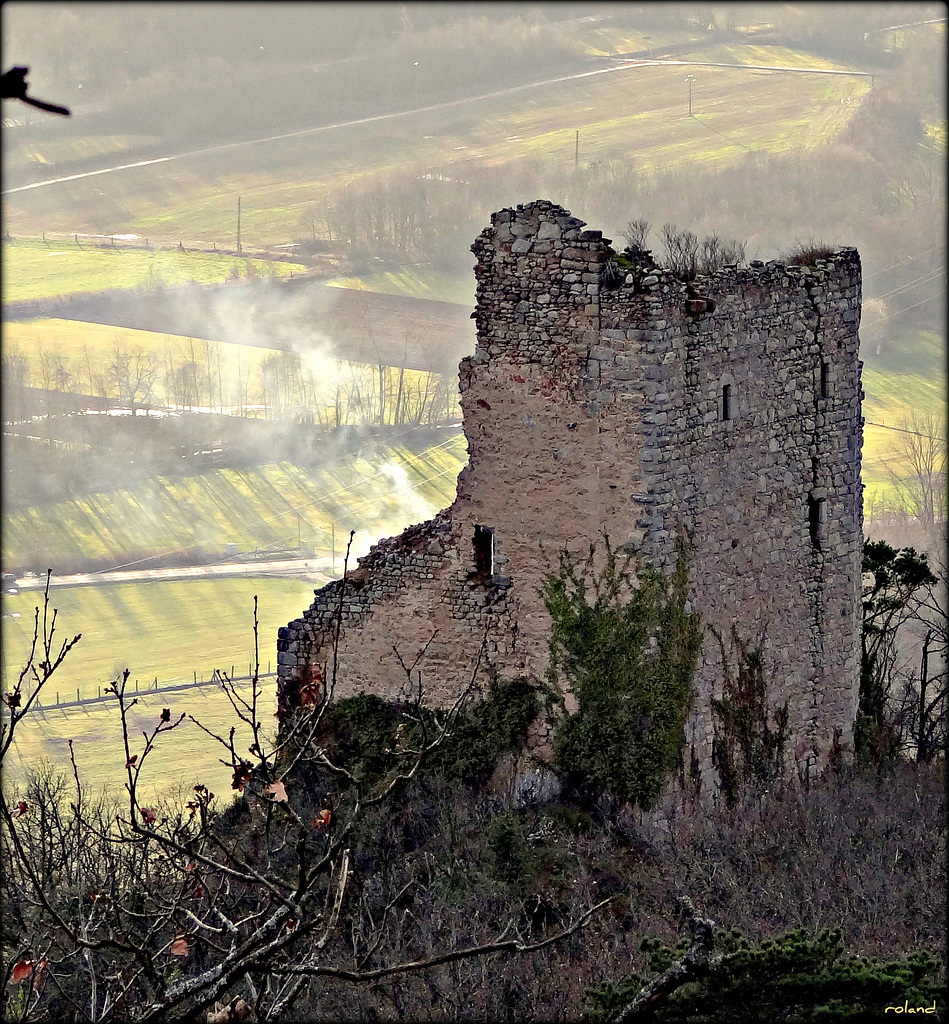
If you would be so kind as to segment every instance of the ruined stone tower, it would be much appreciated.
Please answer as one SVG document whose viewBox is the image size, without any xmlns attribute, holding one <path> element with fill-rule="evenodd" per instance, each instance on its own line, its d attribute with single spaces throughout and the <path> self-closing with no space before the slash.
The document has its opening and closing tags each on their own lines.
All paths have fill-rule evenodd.
<svg viewBox="0 0 949 1024">
<path fill-rule="evenodd" d="M 485 641 L 476 680 L 545 675 L 549 620 L 538 590 L 566 548 L 581 554 L 606 533 L 613 543 L 633 542 L 653 564 L 668 570 L 674 561 L 676 534 L 684 531 L 692 551 L 691 602 L 725 638 L 732 627 L 762 652 L 771 701 L 788 704 L 791 739 L 827 750 L 836 727 L 848 742 L 857 698 L 862 537 L 860 466 L 862 436 L 859 337 L 861 266 L 856 250 L 845 248 L 810 268 L 754 261 L 749 267 L 730 267 L 686 285 L 648 260 L 617 275 L 608 240 L 547 200 L 497 212 L 472 247 L 477 259 L 477 348 L 460 366 L 461 403 L 469 452 L 453 504 L 430 521 L 377 544 L 345 583 L 337 581 L 317 592 L 313 606 L 278 634 L 279 702 L 285 711 L 300 702 L 301 687 L 322 684 L 323 667 L 331 660 L 334 612 L 341 612 L 336 699 L 364 691 L 394 698 L 406 688 L 404 664 L 420 672 L 427 697 L 434 705 L 447 705 L 471 679 Z M 722 689 L 719 645 L 707 629 L 687 737 L 707 766 L 713 737 L 709 700 Z"/>
</svg>

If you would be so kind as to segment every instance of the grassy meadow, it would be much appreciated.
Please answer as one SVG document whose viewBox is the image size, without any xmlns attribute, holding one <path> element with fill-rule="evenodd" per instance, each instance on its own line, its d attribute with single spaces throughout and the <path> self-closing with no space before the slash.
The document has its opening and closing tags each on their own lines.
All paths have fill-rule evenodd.
<svg viewBox="0 0 949 1024">
<path fill-rule="evenodd" d="M 103 792 L 120 801 L 124 795 L 125 757 L 116 702 L 112 701 L 76 709 L 42 710 L 22 721 L 9 758 L 4 764 L 5 786 L 15 788 L 24 767 L 39 768 L 45 763 L 71 777 L 69 741 L 73 739 L 76 760 L 86 792 Z M 201 782 L 217 795 L 216 808 L 225 809 L 233 797 L 230 772 L 220 762 L 227 752 L 187 718 L 172 734 L 164 736 L 152 754 L 138 782 L 146 802 L 183 790 L 190 799 L 192 785 Z M 208 686 L 165 694 L 139 694 L 139 704 L 130 713 L 130 732 L 134 738 L 133 749 L 143 748 L 142 733 L 154 729 L 162 709 L 169 707 L 175 720 L 183 712 L 194 716 L 207 728 L 224 737 L 234 725 L 237 750 L 245 750 L 252 741 L 251 730 L 238 719 L 221 689 Z M 275 679 L 261 679 L 260 719 L 265 725 L 265 734 L 275 733 Z M 249 685 L 239 691 L 246 701 L 252 699 Z"/>
<path fill-rule="evenodd" d="M 94 697 L 126 666 L 143 689 L 157 678 L 160 684 L 191 681 L 194 673 L 207 680 L 217 667 L 243 676 L 254 659 L 253 623 L 254 595 L 259 597 L 261 671 L 276 665 L 275 647 L 276 629 L 299 615 L 312 599 L 314 583 L 292 579 L 230 577 L 171 581 L 162 580 L 53 588 L 50 593 L 50 605 L 58 609 L 57 634 L 60 639 L 82 633 L 82 638 L 59 671 L 43 703 L 55 703 L 57 690 L 62 701 L 75 700 L 77 688 L 83 698 Z M 42 591 L 30 589 L 2 595 L 4 688 L 9 690 L 28 654 L 34 627 L 34 609 L 42 603 Z"/>
<path fill-rule="evenodd" d="M 91 241 L 60 240 L 47 242 L 31 239 L 18 239 L 1 243 L 4 272 L 4 302 L 53 298 L 74 293 L 119 288 L 150 288 L 195 282 L 203 284 L 221 283 L 234 276 L 286 276 L 301 267 L 295 263 L 246 258 L 208 252 L 167 249 L 147 249 L 140 246 L 126 247 L 97 244 Z"/>
</svg>

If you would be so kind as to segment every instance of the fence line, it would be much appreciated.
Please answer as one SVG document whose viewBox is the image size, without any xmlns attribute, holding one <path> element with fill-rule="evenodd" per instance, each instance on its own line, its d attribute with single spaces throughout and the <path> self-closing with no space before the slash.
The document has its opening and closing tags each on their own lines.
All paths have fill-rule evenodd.
<svg viewBox="0 0 949 1024">
<path fill-rule="evenodd" d="M 104 249 L 121 250 L 202 252 L 245 259 L 254 259 L 291 262 L 303 266 L 293 243 L 276 245 L 265 244 L 261 245 L 243 243 L 240 250 L 226 243 L 196 239 L 176 239 L 172 236 L 142 236 L 112 235 L 51 231 L 43 231 L 40 235 L 20 234 L 14 236 L 8 231 L 2 240 L 14 245 L 17 241 L 45 244 L 49 247 L 67 245 L 80 250 Z"/>
<path fill-rule="evenodd" d="M 207 679 L 198 679 L 195 672 L 192 682 L 171 683 L 159 686 L 157 678 L 150 684 L 143 688 L 139 688 L 139 682 L 136 678 L 133 694 L 158 694 L 213 685 L 220 685 L 218 679 L 213 676 Z M 68 708 L 81 707 L 91 704 L 97 704 L 116 699 L 114 693 L 103 693 L 100 684 L 98 696 L 92 697 L 80 697 L 77 687 L 77 699 L 61 701 L 59 691 L 56 691 L 56 701 L 51 704 L 42 704 L 38 699 L 34 705 L 37 711 L 47 711 Z M 249 671 L 248 675 L 237 677 L 233 676 L 234 666 L 228 678 L 234 684 L 246 683 L 254 680 L 255 676 Z M 277 675 L 268 662 L 268 671 L 257 673 L 256 679 L 273 678 Z"/>
</svg>

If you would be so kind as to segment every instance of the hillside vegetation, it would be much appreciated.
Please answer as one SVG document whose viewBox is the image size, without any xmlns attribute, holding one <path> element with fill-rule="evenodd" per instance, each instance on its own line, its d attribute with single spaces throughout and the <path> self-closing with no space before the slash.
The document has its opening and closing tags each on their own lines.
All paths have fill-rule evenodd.
<svg viewBox="0 0 949 1024">
<path fill-rule="evenodd" d="M 382 133 L 376 123 L 319 130 L 242 149 L 239 173 L 235 171 L 232 151 L 203 153 L 178 160 L 174 182 L 164 166 L 138 168 L 134 175 L 114 174 L 108 197 L 89 179 L 63 183 L 54 198 L 45 188 L 9 196 L 6 217 L 12 234 L 31 234 L 39 223 L 51 231 L 90 230 L 169 238 L 196 237 L 222 245 L 233 242 L 236 195 L 242 195 L 244 240 L 257 246 L 281 244 L 299 236 L 311 205 L 335 236 L 350 237 L 352 197 L 390 188 L 389 177 L 410 167 L 418 205 L 426 206 L 458 191 L 451 183 L 468 185 L 466 201 L 454 209 L 470 235 L 470 224 L 480 224 L 499 200 L 476 194 L 484 189 L 479 180 L 492 168 L 540 155 L 564 167 L 573 162 L 575 131 L 581 131 L 581 161 L 624 160 L 641 168 L 666 167 L 682 158 L 707 163 L 738 159 L 750 145 L 762 153 L 813 147 L 834 139 L 869 86 L 859 77 L 769 73 L 717 67 L 702 68 L 700 121 L 685 117 L 681 67 L 643 66 L 599 69 L 602 73 L 532 87 L 388 120 Z M 736 63 L 785 62 L 789 51 L 744 50 L 739 46 L 726 56 Z M 516 179 L 507 181 L 507 200 L 521 192 Z M 717 59 L 701 48 L 688 56 L 694 60 Z M 815 59 L 809 62 L 830 69 L 841 65 Z"/>
</svg>

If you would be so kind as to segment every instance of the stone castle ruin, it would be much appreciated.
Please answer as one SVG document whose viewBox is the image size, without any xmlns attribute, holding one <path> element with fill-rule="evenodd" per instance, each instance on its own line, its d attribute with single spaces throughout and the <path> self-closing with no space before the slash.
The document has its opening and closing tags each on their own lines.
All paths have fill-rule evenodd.
<svg viewBox="0 0 949 1024">
<path fill-rule="evenodd" d="M 644 254 L 641 264 L 618 272 L 608 240 L 555 204 L 542 200 L 498 212 L 471 248 L 477 258 L 476 351 L 460 363 L 460 392 L 470 461 L 459 476 L 455 501 L 431 520 L 375 545 L 349 577 L 318 590 L 311 608 L 278 633 L 278 701 L 283 712 L 310 700 L 332 668 L 335 619 L 339 616 L 337 699 L 368 691 L 393 700 L 406 692 L 406 667 L 416 667 L 431 705 L 448 706 L 476 674 L 481 687 L 492 678 L 545 677 L 550 622 L 539 591 L 565 548 L 582 556 L 606 533 L 612 544 L 631 543 L 655 566 L 672 571 L 678 535 L 686 536 L 691 554 L 690 603 L 727 640 L 733 627 L 762 655 L 770 702 L 788 705 L 791 748 L 802 741 L 826 754 L 836 728 L 848 743 L 858 694 L 862 536 L 861 454 L 861 364 L 857 358 L 862 272 L 857 251 L 846 247 L 811 267 L 754 261 L 684 283 Z M 712 742 L 711 698 L 721 694 L 724 667 L 718 643 L 706 628 L 687 739 L 707 769 Z"/>
</svg>

